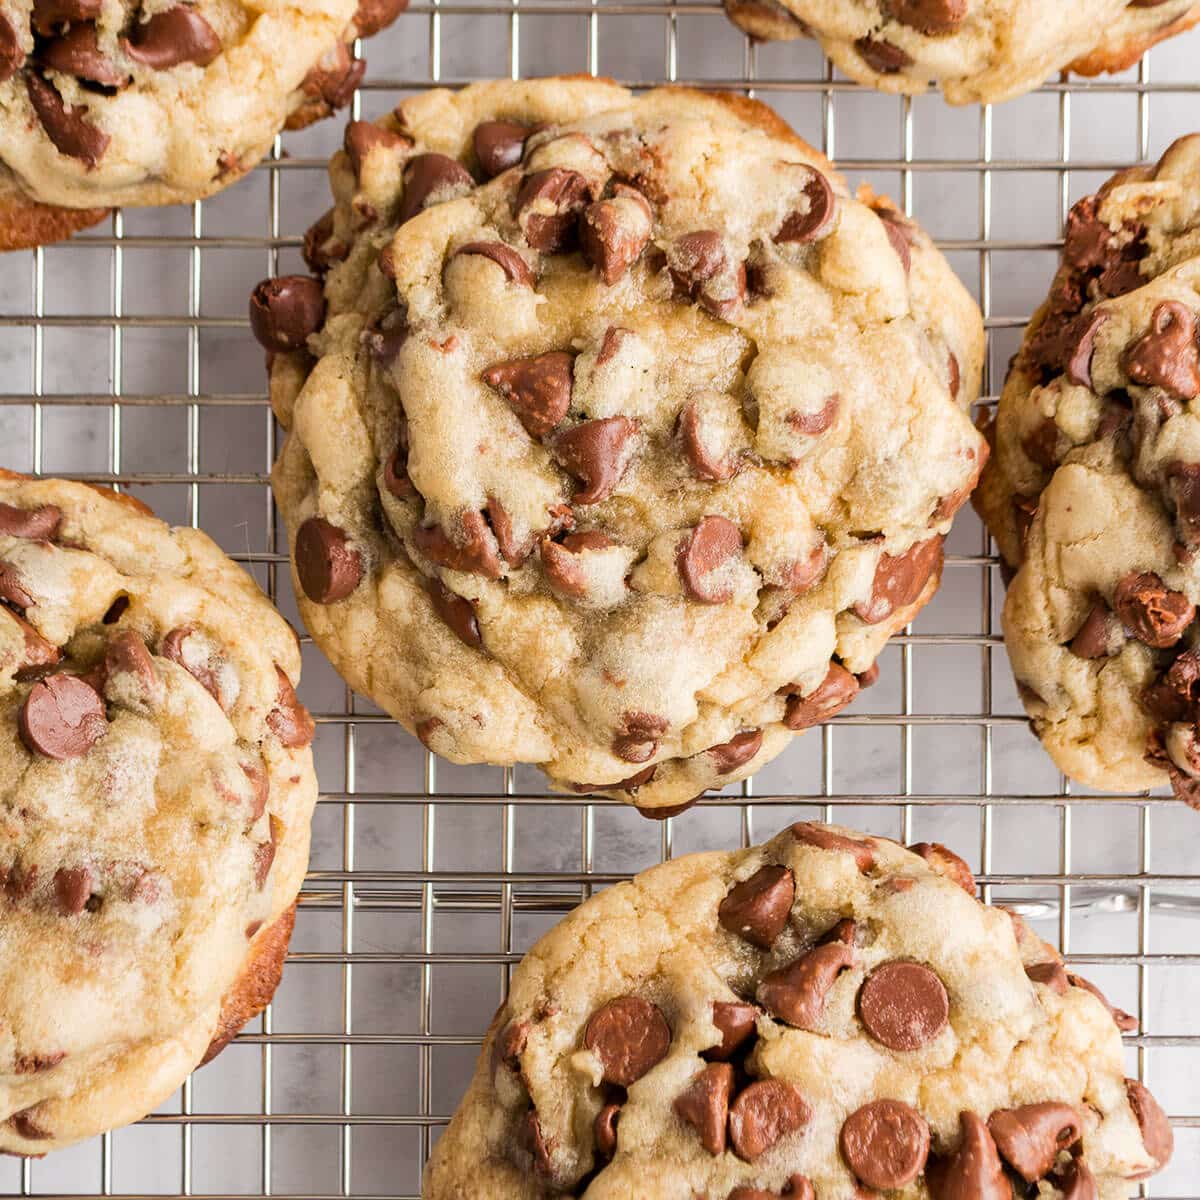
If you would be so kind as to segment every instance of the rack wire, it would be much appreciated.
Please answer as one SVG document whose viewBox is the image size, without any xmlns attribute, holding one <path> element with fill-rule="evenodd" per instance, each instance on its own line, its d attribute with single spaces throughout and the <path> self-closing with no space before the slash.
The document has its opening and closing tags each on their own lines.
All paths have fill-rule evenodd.
<svg viewBox="0 0 1200 1200">
<path fill-rule="evenodd" d="M 758 841 L 803 814 L 904 838 L 947 841 L 972 861 L 986 898 L 1013 904 L 1142 1024 L 1125 1038 L 1130 1072 L 1149 1080 L 1169 1110 L 1179 1146 L 1171 1169 L 1141 1186 L 1146 1197 L 1200 1197 L 1200 1055 L 1197 816 L 1166 795 L 1099 797 L 1070 787 L 1028 735 L 997 632 L 1001 590 L 993 548 L 977 519 L 960 515 L 940 596 L 882 656 L 883 680 L 844 716 L 803 738 L 759 775 L 678 818 L 655 824 L 612 802 L 546 796 L 536 771 L 458 767 L 437 761 L 370 704 L 348 692 L 306 638 L 303 696 L 317 716 L 321 789 L 312 856 L 286 976 L 270 1010 L 145 1122 L 39 1161 L 0 1160 L 0 1192 L 24 1195 L 418 1197 L 421 1167 L 468 1080 L 482 1033 L 523 950 L 592 891 L 682 852 Z M 871 94 L 838 77 L 810 43 L 756 47 L 724 21 L 720 3 L 503 0 L 413 6 L 364 49 L 372 67 L 351 111 L 372 117 L 416 90 L 483 77 L 577 71 L 612 75 L 638 89 L 667 81 L 738 90 L 768 101 L 855 179 L 889 192 L 930 229 L 982 306 L 990 339 L 983 404 L 991 404 L 1028 314 L 1045 293 L 1068 205 L 1117 168 L 1153 157 L 1188 126 L 1200 33 L 1161 46 L 1125 76 L 1089 83 L 1061 80 L 1007 106 L 951 110 L 937 97 L 907 99 Z M 342 131 L 337 120 L 279 140 L 252 177 L 205 203 L 174 210 L 127 211 L 68 243 L 4 259 L 0 277 L 0 466 L 115 485 L 145 498 L 164 518 L 207 528 L 296 620 L 281 534 L 267 483 L 278 440 L 245 324 L 245 299 L 257 278 L 298 267 L 302 232 L 328 205 L 323 168 Z"/>
</svg>

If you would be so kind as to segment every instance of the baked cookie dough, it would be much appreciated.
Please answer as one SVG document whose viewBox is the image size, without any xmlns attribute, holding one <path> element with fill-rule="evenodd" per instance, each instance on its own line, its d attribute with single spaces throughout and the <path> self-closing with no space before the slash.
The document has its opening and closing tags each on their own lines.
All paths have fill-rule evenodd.
<svg viewBox="0 0 1200 1200">
<path fill-rule="evenodd" d="M 799 731 L 838 711 L 873 677 L 875 656 L 933 594 L 940 577 L 943 538 L 981 469 L 985 445 L 965 413 L 979 386 L 982 340 L 979 312 L 926 236 L 880 197 L 850 195 L 836 171 L 760 103 L 666 88 L 638 98 L 609 82 L 579 78 L 481 84 L 414 97 L 378 124 L 352 123 L 330 169 L 337 206 L 308 235 L 308 260 L 319 276 L 264 280 L 250 302 L 251 325 L 271 355 L 271 401 L 288 434 L 272 479 L 289 531 L 302 616 L 339 671 L 441 755 L 458 762 L 539 763 L 559 790 L 604 792 L 665 813 L 768 762 Z"/>
<path fill-rule="evenodd" d="M 892 93 L 919 93 L 935 82 L 950 103 L 998 102 L 1027 93 L 1064 68 L 1089 76 L 1129 69 L 1151 46 L 1200 22 L 1200 4 L 1193 0 L 989 0 L 724 0 L 727 13 L 738 26 L 758 39 L 816 38 L 835 65 L 854 80 Z"/>
<path fill-rule="evenodd" d="M 1015 570 L 1004 605 L 1004 630 L 1010 661 L 1035 731 L 1063 772 L 1092 787 L 1130 792 L 1170 783 L 1178 797 L 1200 807 L 1200 682 L 1200 623 L 1193 621 L 1200 591 L 1200 438 L 1200 350 L 1195 333 L 1200 297 L 1200 135 L 1177 140 L 1156 166 L 1124 171 L 1070 210 L 1062 263 L 1045 304 L 1036 312 L 1001 396 L 991 437 L 996 448 L 976 500 L 1008 567 Z"/>
<path fill-rule="evenodd" d="M 349 43 L 382 29 L 408 4 L 403 0 L 339 0 L 0 0 L 0 251 L 56 241 L 101 220 L 111 206 L 188 203 L 218 191 L 254 167 L 281 128 L 299 128 L 348 103 L 366 65 L 351 57 Z"/>
<path fill-rule="evenodd" d="M 936 843 L 904 847 L 834 827 L 801 822 L 759 848 L 692 855 L 658 866 L 587 901 L 535 944 L 513 974 L 508 996 L 489 1030 L 472 1084 L 427 1167 L 423 1200 L 534 1198 L 566 1194 L 597 1200 L 779 1200 L 927 1200 L 1122 1200 L 1169 1159 L 1174 1141 L 1166 1115 L 1141 1083 L 1125 1078 L 1120 1030 L 1132 1024 L 1011 913 L 978 903 L 967 864 Z"/>
<path fill-rule="evenodd" d="M 314 724 L 292 690 L 301 662 L 294 634 L 253 583 L 199 530 L 168 527 L 132 498 L 60 480 L 34 481 L 0 470 L 0 1084 L 0 1152 L 40 1155 L 139 1118 L 157 1106 L 268 1003 L 280 976 L 307 858 L 316 784 L 309 745 Z"/>
</svg>

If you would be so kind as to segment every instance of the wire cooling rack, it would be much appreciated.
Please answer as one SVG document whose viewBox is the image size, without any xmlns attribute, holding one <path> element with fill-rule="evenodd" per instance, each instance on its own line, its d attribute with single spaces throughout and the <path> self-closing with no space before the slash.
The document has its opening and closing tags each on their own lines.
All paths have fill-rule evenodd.
<svg viewBox="0 0 1200 1200">
<path fill-rule="evenodd" d="M 371 705 L 349 693 L 307 639 L 302 695 L 318 717 L 317 755 L 322 787 L 312 859 L 285 979 L 270 1010 L 145 1122 L 39 1161 L 0 1160 L 0 1191 L 9 1194 L 419 1196 L 421 1166 L 460 1096 L 511 967 L 535 938 L 592 891 L 674 854 L 758 841 L 799 816 L 818 816 L 908 840 L 941 839 L 969 858 L 988 898 L 1015 904 L 1142 1025 L 1125 1039 L 1129 1073 L 1148 1079 L 1172 1116 L 1178 1147 L 1173 1166 L 1142 1189 L 1153 1197 L 1200 1197 L 1200 866 L 1200 818 L 1166 796 L 1098 797 L 1070 788 L 1028 734 L 997 632 L 1002 592 L 991 544 L 969 511 L 956 523 L 942 592 L 882 657 L 882 680 L 845 715 L 806 736 L 755 778 L 673 820 L 655 824 L 614 803 L 546 797 L 536 771 L 454 767 L 435 760 Z M 371 65 L 353 115 L 375 116 L 416 90 L 483 77 L 578 71 L 608 74 L 639 88 L 667 80 L 745 91 L 768 101 L 847 172 L 889 193 L 926 224 L 983 307 L 990 337 L 984 404 L 992 402 L 1026 319 L 1050 281 L 1066 208 L 1120 166 L 1153 157 L 1188 127 L 1200 83 L 1200 32 L 1165 44 L 1125 76 L 1093 83 L 1059 82 L 998 108 L 950 109 L 936 96 L 908 100 L 874 94 L 837 77 L 810 43 L 755 47 L 727 23 L 718 3 L 495 2 L 464 4 L 420 2 L 365 48 Z M 246 332 L 245 299 L 259 277 L 300 268 L 301 233 L 329 204 L 323 166 L 342 135 L 340 119 L 282 139 L 253 175 L 204 205 L 126 212 L 67 244 L 0 259 L 0 466 L 114 484 L 143 498 L 168 520 L 203 526 L 297 619 L 267 478 L 279 438 L 265 400 L 261 356 Z"/>
</svg>

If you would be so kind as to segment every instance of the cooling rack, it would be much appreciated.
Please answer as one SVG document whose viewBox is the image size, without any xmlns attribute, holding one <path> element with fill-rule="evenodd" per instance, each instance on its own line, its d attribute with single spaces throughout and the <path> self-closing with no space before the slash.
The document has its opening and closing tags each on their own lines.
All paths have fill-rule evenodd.
<svg viewBox="0 0 1200 1200">
<path fill-rule="evenodd" d="M 842 717 L 802 738 L 763 773 L 662 824 L 609 802 L 547 797 L 536 771 L 454 767 L 434 759 L 371 705 L 349 693 L 306 638 L 302 695 L 318 718 L 317 757 L 322 787 L 311 862 L 285 979 L 270 1010 L 145 1122 L 38 1161 L 0 1160 L 0 1191 L 7 1194 L 418 1197 L 422 1164 L 460 1096 L 511 967 L 535 938 L 591 892 L 672 855 L 757 841 L 800 816 L 823 817 L 896 837 L 947 841 L 972 862 L 987 898 L 1013 904 L 1141 1023 L 1125 1040 L 1129 1072 L 1149 1080 L 1173 1119 L 1178 1151 L 1170 1169 L 1141 1187 L 1147 1197 L 1200 1198 L 1200 868 L 1196 862 L 1200 818 L 1166 795 L 1101 797 L 1070 787 L 1028 734 L 997 632 L 1002 590 L 992 546 L 973 514 L 959 515 L 940 595 L 882 656 L 882 680 Z M 464 3 L 419 3 L 364 48 L 371 65 L 353 115 L 376 116 L 416 90 L 492 76 L 594 71 L 640 88 L 668 80 L 749 92 L 770 103 L 856 180 L 888 192 L 931 231 L 985 311 L 989 340 L 984 404 L 992 403 L 1028 315 L 1046 291 L 1068 205 L 1128 162 L 1153 158 L 1195 120 L 1200 31 L 1160 46 L 1127 75 L 1090 83 L 1062 80 L 1000 107 L 949 109 L 937 95 L 907 100 L 868 92 L 838 77 L 810 43 L 756 47 L 725 21 L 719 3 L 499 0 Z M 329 205 L 323 167 L 343 128 L 338 120 L 278 140 L 269 159 L 233 189 L 191 208 L 123 212 L 67 244 L 0 259 L 0 466 L 112 484 L 146 499 L 165 519 L 202 526 L 251 572 L 298 625 L 267 476 L 279 438 L 265 400 L 261 355 L 246 333 L 245 298 L 259 277 L 299 268 L 302 231 Z"/>
</svg>

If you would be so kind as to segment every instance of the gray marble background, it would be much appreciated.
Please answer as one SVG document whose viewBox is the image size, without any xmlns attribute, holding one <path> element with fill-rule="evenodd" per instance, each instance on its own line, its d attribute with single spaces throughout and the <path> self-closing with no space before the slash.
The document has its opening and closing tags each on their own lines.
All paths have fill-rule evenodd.
<svg viewBox="0 0 1200 1200">
<path fill-rule="evenodd" d="M 766 837 L 799 814 L 821 815 L 888 835 L 948 841 L 988 877 L 993 898 L 1023 902 L 1045 938 L 1063 944 L 1118 1004 L 1142 1015 L 1142 1036 L 1127 1039 L 1129 1073 L 1142 1071 L 1177 1122 L 1177 1158 L 1146 1194 L 1175 1198 L 1200 1196 L 1200 1056 L 1197 816 L 1172 803 L 1115 799 L 1056 804 L 1064 783 L 1024 727 L 997 632 L 1000 583 L 977 519 L 967 510 L 955 528 L 944 586 L 903 642 L 884 652 L 881 682 L 831 728 L 809 734 L 752 781 L 753 806 L 727 796 L 662 826 L 617 806 L 537 801 L 543 789 L 536 771 L 456 767 L 436 761 L 367 702 L 350 697 L 317 649 L 306 643 L 302 698 L 322 717 L 316 747 L 324 797 L 316 816 L 312 864 L 288 970 L 271 1011 L 146 1122 L 31 1164 L 0 1159 L 0 1193 L 418 1194 L 421 1161 L 468 1080 L 480 1034 L 502 996 L 506 965 L 591 888 L 673 855 Z M 297 621 L 265 481 L 275 442 L 263 393 L 262 354 L 243 328 L 247 294 L 261 276 L 300 267 L 298 236 L 329 204 L 322 163 L 341 139 L 340 119 L 282 139 L 279 159 L 198 208 L 131 211 L 66 245 L 0 259 L 0 466 L 124 481 L 168 520 L 198 523 L 244 563 Z M 1063 208 L 1128 161 L 1159 154 L 1174 137 L 1199 126 L 1200 30 L 1157 49 L 1141 72 L 1067 92 L 1057 85 L 989 111 L 947 108 L 936 96 L 906 102 L 832 82 L 812 45 L 750 48 L 713 3 L 454 3 L 415 7 L 366 47 L 371 70 L 356 103 L 362 116 L 378 115 L 416 88 L 489 76 L 596 70 L 640 86 L 667 79 L 730 86 L 753 72 L 762 97 L 858 178 L 909 202 L 989 313 L 991 393 L 1052 273 Z M 1065 914 L 1054 880 L 1067 871 L 1100 878 L 1070 888 Z"/>
</svg>

